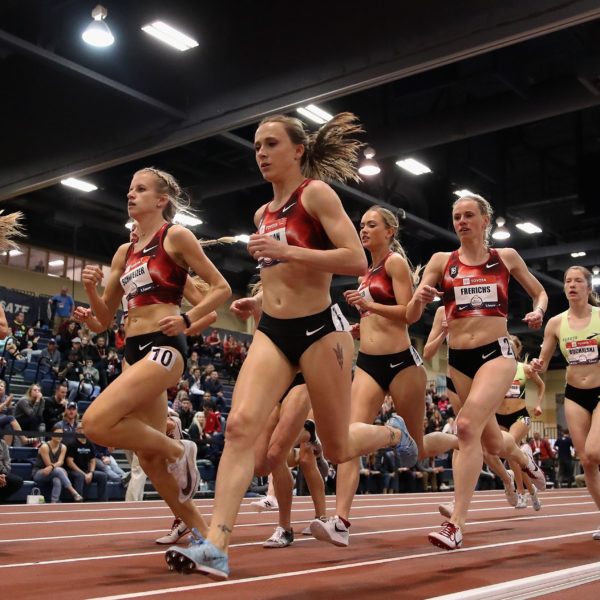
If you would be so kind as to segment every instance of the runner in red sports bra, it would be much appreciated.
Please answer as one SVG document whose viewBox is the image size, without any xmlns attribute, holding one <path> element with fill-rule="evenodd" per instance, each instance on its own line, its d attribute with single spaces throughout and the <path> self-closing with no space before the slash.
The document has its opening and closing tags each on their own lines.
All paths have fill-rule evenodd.
<svg viewBox="0 0 600 600">
<path fill-rule="evenodd" d="M 302 202 L 302 192 L 312 180 L 307 178 L 300 185 L 291 195 L 287 202 L 280 208 L 273 211 L 269 210 L 269 204 L 265 205 L 263 213 L 259 223 L 258 233 L 269 235 L 278 241 L 288 245 L 314 249 L 325 250 L 334 248 L 320 221 L 307 213 Z M 265 257 L 259 260 L 260 267 L 264 268 L 277 264 L 282 261 Z"/>
<path fill-rule="evenodd" d="M 206 524 L 191 500 L 197 488 L 196 447 L 193 442 L 172 440 L 165 435 L 166 417 L 166 388 L 176 385 L 184 367 L 185 335 L 230 295 L 229 285 L 204 254 L 195 236 L 188 230 L 180 226 L 168 227 L 181 203 L 181 189 L 170 174 L 147 167 L 135 173 L 127 197 L 129 215 L 138 222 L 138 243 L 121 245 L 114 256 L 104 292 L 101 297 L 96 288 L 103 278 L 102 268 L 90 264 L 83 269 L 82 280 L 91 305 L 91 313 L 82 313 L 81 320 L 97 322 L 104 330 L 110 324 L 124 294 L 121 279 L 127 269 L 123 283 L 129 296 L 125 356 L 128 368 L 96 398 L 84 416 L 85 435 L 98 444 L 131 450 L 138 455 L 141 466 L 174 513 L 191 526 L 206 532 Z M 211 288 L 186 315 L 181 313 L 179 304 L 187 276 L 187 267 L 192 268 Z M 166 281 L 175 274 L 175 282 Z"/>
<path fill-rule="evenodd" d="M 453 513 L 440 530 L 429 534 L 431 544 L 450 550 L 461 547 L 466 516 L 483 461 L 482 442 L 490 454 L 513 457 L 540 490 L 545 488 L 545 477 L 533 461 L 516 447 L 511 436 L 504 437 L 493 417 L 515 375 L 516 365 L 507 330 L 506 288 L 509 273 L 520 283 L 533 300 L 534 309 L 522 319 L 532 328 L 541 328 L 548 300 L 542 285 L 529 271 L 523 260 L 514 249 L 505 248 L 497 251 L 489 248 L 488 237 L 491 226 L 492 208 L 482 196 L 469 195 L 459 198 L 453 205 L 453 224 L 461 246 L 455 253 L 441 252 L 434 254 L 426 267 L 420 284 L 407 308 L 407 322 L 412 323 L 419 319 L 426 305 L 441 293 L 433 286 L 440 284 L 447 315 L 449 339 L 449 372 L 463 405 L 457 420 L 460 455 L 455 472 L 455 504 Z"/>
</svg>

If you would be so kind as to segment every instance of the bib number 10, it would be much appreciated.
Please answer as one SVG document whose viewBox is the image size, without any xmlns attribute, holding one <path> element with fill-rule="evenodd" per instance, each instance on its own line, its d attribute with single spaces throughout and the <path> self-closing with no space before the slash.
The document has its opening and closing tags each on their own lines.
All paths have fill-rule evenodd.
<svg viewBox="0 0 600 600">
<path fill-rule="evenodd" d="M 169 371 L 172 370 L 176 360 L 176 357 L 174 353 L 171 349 L 163 347 L 152 347 L 150 352 L 148 355 L 148 360 L 152 361 L 160 365 Z"/>
</svg>

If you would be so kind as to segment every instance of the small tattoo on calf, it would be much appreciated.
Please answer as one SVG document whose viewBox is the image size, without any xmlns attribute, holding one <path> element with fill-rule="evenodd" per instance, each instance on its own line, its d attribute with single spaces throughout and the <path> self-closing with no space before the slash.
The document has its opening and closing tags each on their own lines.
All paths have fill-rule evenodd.
<svg viewBox="0 0 600 600">
<path fill-rule="evenodd" d="M 219 524 L 218 527 L 223 533 L 228 534 L 232 533 L 232 529 L 227 526 L 224 524 Z"/>
<path fill-rule="evenodd" d="M 343 350 L 342 346 L 338 343 L 334 349 L 333 347 L 333 350 L 336 356 L 337 361 L 341 369 L 343 370 L 344 360 L 343 354 Z"/>
<path fill-rule="evenodd" d="M 390 437 L 390 446 L 395 446 L 396 444 L 396 437 L 397 431 L 393 428 L 390 427 L 389 429 Z"/>
</svg>

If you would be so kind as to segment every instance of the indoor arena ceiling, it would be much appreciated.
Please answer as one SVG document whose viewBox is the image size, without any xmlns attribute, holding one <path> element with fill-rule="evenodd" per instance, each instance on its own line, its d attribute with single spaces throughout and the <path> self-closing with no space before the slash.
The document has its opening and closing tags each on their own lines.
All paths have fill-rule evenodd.
<svg viewBox="0 0 600 600">
<path fill-rule="evenodd" d="M 80 39 L 96 3 L 82 0 L 5 0 L 0 3 L 0 59 L 2 134 L 0 169 L 0 198 L 5 209 L 25 211 L 30 244 L 108 262 L 115 247 L 126 239 L 126 193 L 131 175 L 139 166 L 152 165 L 172 172 L 192 194 L 194 208 L 205 223 L 194 230 L 204 238 L 250 232 L 253 211 L 271 195 L 253 162 L 252 139 L 256 123 L 267 114 L 282 112 L 296 115 L 296 108 L 313 102 L 330 113 L 355 111 L 367 130 L 363 140 L 376 150 L 382 174 L 356 185 L 336 186 L 354 222 L 371 203 L 384 202 L 405 215 L 402 239 L 412 262 L 424 264 L 433 251 L 452 248 L 456 241 L 449 227 L 453 190 L 466 188 L 488 197 L 513 234 L 505 243 L 518 248 L 552 295 L 554 312 L 562 308 L 560 280 L 568 264 L 600 265 L 600 209 L 595 188 L 600 159 L 600 4 L 597 0 L 459 1 L 306 2 L 293 4 L 274 1 L 102 0 L 115 43 L 105 50 L 88 46 Z M 256 269 L 241 244 L 212 250 L 210 254 L 237 291 L 242 292 Z M 143 32 L 140 28 L 160 18 L 198 40 L 199 46 L 185 52 L 174 51 Z M 400 170 L 394 162 L 411 156 L 428 165 L 433 172 L 416 177 Z M 88 195 L 62 186 L 61 178 L 78 175 L 99 187 Z M 515 322 L 528 305 L 523 294 L 514 294 L 510 312 Z M 540 225 L 542 233 L 527 235 L 514 227 L 524 220 Z M 338 290 L 351 282 L 341 277 Z M 574 251 L 588 254 L 573 260 Z"/>
</svg>

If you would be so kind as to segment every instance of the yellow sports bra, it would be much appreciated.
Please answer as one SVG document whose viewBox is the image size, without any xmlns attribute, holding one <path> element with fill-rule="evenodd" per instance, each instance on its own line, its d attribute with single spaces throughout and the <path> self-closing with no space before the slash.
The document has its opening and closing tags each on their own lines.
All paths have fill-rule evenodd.
<svg viewBox="0 0 600 600">
<path fill-rule="evenodd" d="M 570 327 L 568 319 L 568 310 L 561 314 L 561 319 L 559 335 L 559 341 L 560 349 L 562 353 L 569 365 L 596 364 L 599 359 L 598 347 L 600 343 L 600 308 L 596 307 L 592 307 L 590 322 L 586 327 L 580 330 L 574 330 Z"/>
<path fill-rule="evenodd" d="M 504 398 L 524 398 L 526 385 L 527 380 L 524 367 L 524 363 L 518 361 L 517 366 L 517 370 L 515 375 L 514 380 L 511 385 Z"/>
</svg>

